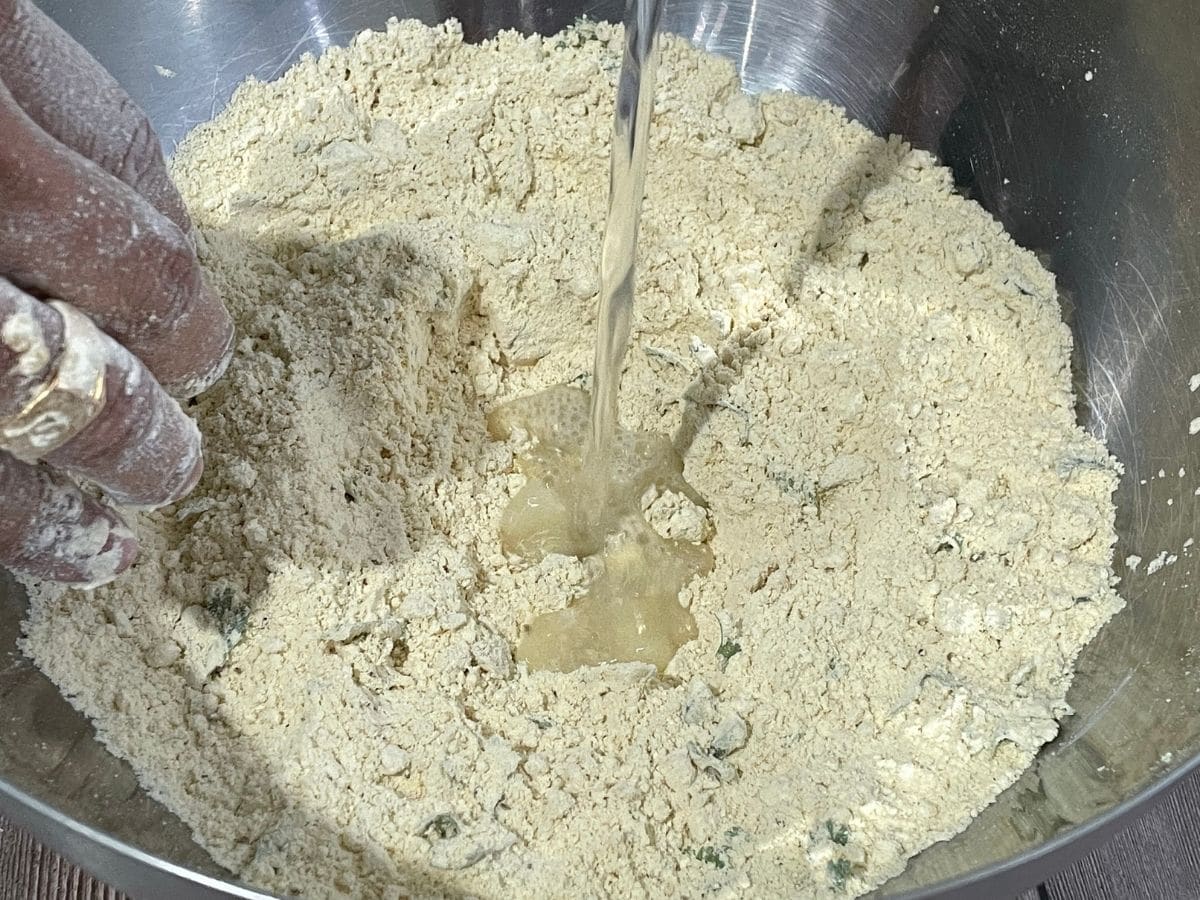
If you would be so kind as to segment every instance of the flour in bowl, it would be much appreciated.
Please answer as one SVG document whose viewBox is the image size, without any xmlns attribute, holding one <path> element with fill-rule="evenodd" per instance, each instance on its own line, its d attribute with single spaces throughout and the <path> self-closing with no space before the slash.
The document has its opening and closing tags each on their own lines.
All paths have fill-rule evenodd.
<svg viewBox="0 0 1200 900">
<path fill-rule="evenodd" d="M 588 384 L 620 29 L 588 23 L 551 38 L 508 35 L 466 46 L 457 27 L 394 22 L 264 84 L 252 82 L 181 147 L 173 169 L 195 218 L 203 264 L 240 326 L 229 375 L 193 407 L 205 435 L 208 469 L 196 493 L 173 509 L 140 517 L 143 554 L 132 574 L 88 596 L 35 589 L 25 649 L 220 863 L 257 886 L 309 896 L 811 896 L 860 894 L 900 871 L 911 854 L 960 830 L 1025 768 L 1065 714 L 1075 655 L 1120 606 L 1111 565 L 1117 463 L 1075 424 L 1068 351 L 1052 278 L 925 153 L 872 134 L 829 104 L 784 93 L 744 95 L 730 65 L 671 38 L 664 47 L 651 147 L 634 334 L 620 398 L 625 427 L 669 435 L 705 508 L 675 489 L 646 493 L 646 520 L 664 536 L 705 546 L 714 565 L 679 594 L 699 630 L 659 676 L 649 664 L 528 672 L 512 660 L 525 623 L 582 595 L 595 574 L 587 561 L 553 554 L 531 565 L 501 552 L 499 520 L 520 483 L 512 445 L 489 438 L 485 416 L 503 402 L 558 384 Z"/>
</svg>

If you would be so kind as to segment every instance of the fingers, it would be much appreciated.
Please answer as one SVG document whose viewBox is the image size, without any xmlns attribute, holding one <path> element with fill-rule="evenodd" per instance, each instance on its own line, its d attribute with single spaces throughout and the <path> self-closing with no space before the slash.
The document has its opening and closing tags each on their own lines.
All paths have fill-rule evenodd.
<svg viewBox="0 0 1200 900">
<path fill-rule="evenodd" d="M 216 297 L 206 288 L 192 247 L 185 234 L 136 191 L 46 134 L 23 112 L 0 83 L 0 269 L 0 273 L 27 290 L 65 299 L 92 317 L 97 324 L 138 356 L 170 392 L 187 396 L 200 392 L 220 376 L 228 360 L 233 334 L 232 321 Z"/>
<path fill-rule="evenodd" d="M 90 346 L 87 353 L 102 352 L 105 404 L 93 420 L 59 448 L 42 456 L 44 460 L 57 468 L 74 473 L 102 487 L 110 499 L 123 506 L 157 507 L 180 499 L 193 489 L 203 470 L 200 433 L 195 423 L 156 382 L 138 359 L 69 307 L 56 305 L 55 311 L 64 317 L 64 361 L 70 356 L 72 346 Z"/>
<path fill-rule="evenodd" d="M 0 447 L 27 462 L 40 460 L 99 485 L 116 504 L 132 506 L 159 506 L 179 499 L 193 488 L 202 473 L 201 439 L 196 425 L 132 354 L 98 329 L 81 314 L 65 304 L 42 304 L 0 279 Z"/>
<path fill-rule="evenodd" d="M 0 507 L 0 563 L 13 570 L 43 579 L 93 586 L 109 581 L 126 569 L 136 556 L 138 545 L 133 534 L 116 514 L 82 493 L 76 486 L 44 469 L 20 462 L 0 453 L 0 495 L 5 501 Z"/>
<path fill-rule="evenodd" d="M 0 450 L 0 534 L 0 564 L 40 578 L 80 584 L 106 583 L 130 565 L 137 552 L 136 539 L 117 514 L 83 492 L 57 469 L 94 482 L 119 504 L 155 506 L 174 501 L 192 489 L 202 472 L 199 430 L 152 376 L 180 395 L 197 394 L 220 376 L 229 358 L 234 330 L 228 314 L 205 286 L 191 245 L 189 219 L 168 175 L 160 147 L 146 117 L 93 58 L 27 0 L 0 0 L 0 277 L 0 348 Z M 92 315 L 104 331 L 71 305 L 39 302 L 17 286 L 47 297 L 64 297 Z"/>
<path fill-rule="evenodd" d="M 43 131 L 136 190 L 186 234 L 191 226 L 183 203 L 170 180 L 157 137 L 147 118 L 100 63 L 28 0 L 0 0 L 0 78 L 18 104 Z"/>
</svg>

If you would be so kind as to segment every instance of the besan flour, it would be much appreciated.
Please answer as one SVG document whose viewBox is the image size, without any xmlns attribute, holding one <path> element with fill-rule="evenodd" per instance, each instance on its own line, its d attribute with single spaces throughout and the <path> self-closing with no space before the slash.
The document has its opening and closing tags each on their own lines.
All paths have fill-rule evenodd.
<svg viewBox="0 0 1200 900">
<path fill-rule="evenodd" d="M 185 503 L 137 519 L 143 554 L 131 574 L 87 596 L 35 586 L 24 648 L 220 864 L 258 887 L 312 897 L 813 896 L 862 894 L 902 870 L 908 857 L 959 830 L 1022 772 L 1065 714 L 1075 655 L 1120 606 L 1111 565 L 1117 462 L 1075 423 L 1068 350 L 1052 278 L 978 206 L 954 193 L 950 173 L 899 139 L 879 139 L 829 104 L 786 93 L 746 96 L 728 63 L 667 39 L 653 125 L 634 332 L 620 399 L 625 427 L 670 435 L 705 506 L 673 490 L 648 489 L 641 507 L 661 535 L 707 545 L 714 566 L 680 592 L 700 631 L 659 674 L 637 663 L 529 673 L 512 651 L 532 617 L 568 605 L 594 577 L 587 560 L 551 555 L 532 565 L 500 551 L 499 517 L 523 479 L 513 468 L 518 445 L 489 438 L 484 419 L 499 403 L 558 384 L 588 385 L 620 28 L 585 23 L 552 38 L 511 35 L 467 46 L 458 27 L 393 22 L 265 83 L 251 82 L 179 149 L 173 170 L 196 221 L 202 264 L 240 326 L 230 373 L 192 407 L 205 436 L 208 472 Z"/>
</svg>

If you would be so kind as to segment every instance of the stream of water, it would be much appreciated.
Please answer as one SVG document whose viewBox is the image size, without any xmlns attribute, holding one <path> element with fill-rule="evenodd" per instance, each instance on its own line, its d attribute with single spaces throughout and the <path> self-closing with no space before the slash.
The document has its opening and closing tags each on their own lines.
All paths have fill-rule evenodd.
<svg viewBox="0 0 1200 900">
<path fill-rule="evenodd" d="M 653 111 L 662 0 L 630 0 L 626 23 L 624 52 L 617 88 L 611 156 L 609 200 L 601 259 L 601 282 L 591 405 L 591 429 L 588 450 L 588 462 L 600 472 L 609 469 L 613 442 L 619 422 L 618 400 L 621 371 L 629 340 L 634 306 L 635 264 L 646 171 L 649 128 Z"/>
</svg>

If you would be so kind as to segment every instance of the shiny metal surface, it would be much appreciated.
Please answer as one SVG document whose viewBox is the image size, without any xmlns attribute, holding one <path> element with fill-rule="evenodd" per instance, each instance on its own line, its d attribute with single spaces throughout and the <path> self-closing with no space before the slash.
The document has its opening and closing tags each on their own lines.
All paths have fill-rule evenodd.
<svg viewBox="0 0 1200 900">
<path fill-rule="evenodd" d="M 1014 892 L 1082 853 L 1127 814 L 1195 764 L 1200 745 L 1199 680 L 1192 663 L 1200 637 L 1194 558 L 1182 552 L 1199 513 L 1200 437 L 1188 438 L 1188 422 L 1200 413 L 1200 398 L 1185 383 L 1200 367 L 1200 71 L 1195 62 L 1200 26 L 1192 0 L 672 0 L 664 16 L 669 28 L 737 62 L 750 88 L 790 88 L 835 100 L 876 130 L 902 132 L 950 164 L 963 191 L 981 202 L 1057 273 L 1076 340 L 1075 366 L 1082 424 L 1106 439 L 1127 468 L 1118 498 L 1119 558 L 1170 551 L 1181 559 L 1152 576 L 1119 568 L 1129 606 L 1085 653 L 1071 700 L 1078 711 L 1031 771 L 960 837 L 924 852 L 885 894 L 913 890 L 923 896 L 988 896 Z M 243 77 L 274 78 L 302 52 L 317 52 L 391 16 L 460 17 L 471 38 L 506 27 L 553 32 L 580 14 L 617 19 L 621 4 L 516 0 L 494 3 L 382 0 L 42 0 L 48 11 L 97 54 L 148 110 L 168 146 L 220 108 Z M 204 897 L 221 891 L 188 868 L 220 876 L 177 821 L 139 791 L 128 770 L 94 742 L 90 728 L 15 652 L 21 597 L 7 584 L 0 586 L 0 808 L 100 875 L 139 896 Z"/>
</svg>

